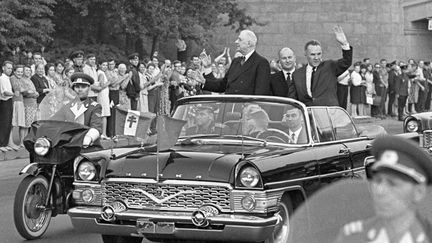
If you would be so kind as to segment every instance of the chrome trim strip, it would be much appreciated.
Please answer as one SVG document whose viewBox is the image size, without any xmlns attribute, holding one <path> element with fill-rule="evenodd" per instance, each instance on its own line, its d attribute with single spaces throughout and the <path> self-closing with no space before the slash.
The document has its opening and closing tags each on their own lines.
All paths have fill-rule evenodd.
<svg viewBox="0 0 432 243">
<path fill-rule="evenodd" d="M 283 181 L 273 182 L 266 183 L 265 186 L 272 186 L 282 184 L 289 183 L 293 183 L 300 182 L 308 180 L 319 179 L 319 176 L 317 175 L 313 176 L 299 178 L 286 180 Z"/>
<path fill-rule="evenodd" d="M 360 171 L 366 172 L 364 171 L 365 169 L 365 167 L 363 166 L 361 167 L 359 167 L 352 170 L 354 173 Z"/>
<path fill-rule="evenodd" d="M 216 144 L 237 145 L 255 146 L 258 145 L 263 147 L 272 146 L 281 146 L 289 148 L 296 147 L 303 147 L 311 145 L 309 143 L 305 144 L 294 144 L 284 143 L 270 142 L 266 142 L 264 146 L 263 142 L 251 140 L 243 140 L 243 144 L 241 140 L 225 139 L 204 138 L 201 138 L 197 139 L 193 139 L 196 140 L 200 140 L 200 141 L 204 140 L 206 141 L 201 144 L 209 144 L 213 143 Z M 187 137 L 182 137 L 179 139 L 183 139 Z"/>
<path fill-rule="evenodd" d="M 341 174 L 346 173 L 351 173 L 352 171 L 350 168 L 349 170 L 345 170 L 327 174 L 322 175 L 318 175 L 306 177 L 293 179 L 281 181 L 275 182 L 270 182 L 265 184 L 265 186 L 272 186 L 281 184 L 290 183 L 302 182 L 308 180 L 312 180 L 317 179 L 330 177 Z"/>
<path fill-rule="evenodd" d="M 156 221 L 160 220 L 170 222 L 191 222 L 191 214 L 187 212 L 165 213 L 153 211 L 133 210 L 129 210 L 125 211 L 116 213 L 116 218 L 120 219 L 135 220 L 139 218 L 148 218 L 153 220 L 151 221 Z M 219 224 L 237 224 L 253 226 L 261 226 L 269 224 L 276 224 L 278 217 L 276 214 L 267 218 L 259 217 L 258 216 L 241 214 L 242 215 L 224 214 L 220 214 L 210 218 L 212 223 Z M 80 206 L 69 209 L 68 214 L 72 219 L 77 218 L 96 218 L 100 217 L 101 207 L 87 207 Z"/>
<path fill-rule="evenodd" d="M 115 182 L 127 182 L 138 183 L 159 184 L 164 184 L 185 185 L 191 185 L 196 186 L 200 185 L 207 186 L 218 186 L 225 187 L 229 189 L 233 189 L 233 188 L 229 183 L 213 182 L 200 181 L 178 180 L 169 180 L 159 181 L 159 182 L 153 179 L 135 178 L 108 178 L 103 180 L 104 183 Z"/>
<path fill-rule="evenodd" d="M 77 182 L 79 181 L 74 181 L 73 184 L 74 186 L 87 187 L 102 187 L 102 185 L 101 184 L 96 182 L 97 183 L 80 182 L 82 181 Z"/>
<path fill-rule="evenodd" d="M 331 173 L 324 174 L 318 177 L 321 178 L 325 178 L 332 177 L 340 175 L 346 175 L 348 172 L 348 174 L 352 174 L 352 169 L 348 169 L 348 170 L 339 171 Z"/>
<path fill-rule="evenodd" d="M 293 191 L 288 189 L 300 190 L 303 191 L 303 188 L 301 186 L 297 185 L 292 185 L 294 186 L 289 186 L 278 188 L 266 190 L 264 190 L 268 193 L 270 193 L 282 191 Z"/>
</svg>

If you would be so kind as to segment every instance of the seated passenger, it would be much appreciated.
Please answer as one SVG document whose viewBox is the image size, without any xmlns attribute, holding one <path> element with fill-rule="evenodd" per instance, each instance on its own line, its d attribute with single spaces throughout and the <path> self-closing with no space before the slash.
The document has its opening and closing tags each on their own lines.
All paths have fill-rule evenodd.
<svg viewBox="0 0 432 243">
<path fill-rule="evenodd" d="M 291 140 L 290 144 L 291 143 L 295 143 L 298 144 L 307 143 L 308 141 L 306 129 L 303 128 L 304 121 L 303 119 L 303 115 L 300 109 L 293 106 L 288 106 L 287 110 L 283 116 L 282 121 L 282 125 L 286 126 L 288 129 L 286 131 L 289 136 Z"/>
<path fill-rule="evenodd" d="M 187 136 L 191 135 L 202 134 L 221 134 L 223 131 L 223 127 L 219 124 L 215 124 L 215 116 L 213 107 L 209 106 L 198 106 L 197 108 L 196 119 L 196 124 L 186 129 L 186 134 Z"/>
<path fill-rule="evenodd" d="M 247 135 L 253 137 L 257 137 L 257 135 L 265 131 L 267 131 L 269 122 L 269 117 L 265 110 L 263 110 L 260 106 L 256 105 L 250 105 L 245 108 L 243 112 L 242 131 L 243 135 Z"/>
</svg>

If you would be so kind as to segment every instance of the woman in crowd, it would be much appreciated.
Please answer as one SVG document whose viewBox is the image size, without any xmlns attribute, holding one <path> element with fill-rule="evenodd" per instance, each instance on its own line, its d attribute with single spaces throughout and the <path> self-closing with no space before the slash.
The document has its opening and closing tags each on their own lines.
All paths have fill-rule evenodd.
<svg viewBox="0 0 432 243">
<path fill-rule="evenodd" d="M 25 66 L 24 69 L 24 73 L 22 81 L 24 89 L 23 95 L 23 99 L 25 114 L 25 127 L 29 128 L 36 118 L 37 107 L 37 103 L 36 99 L 39 95 L 32 81 L 30 80 L 32 71 L 30 66 Z M 27 129 L 26 130 L 27 133 Z"/>
<path fill-rule="evenodd" d="M 212 73 L 215 78 L 222 78 L 217 67 L 216 63 L 212 63 L 211 66 Z"/>
<path fill-rule="evenodd" d="M 24 65 L 17 65 L 14 70 L 14 74 L 11 76 L 10 80 L 14 94 L 13 101 L 13 112 L 12 125 L 14 129 L 11 132 L 8 146 L 16 150 L 23 145 L 23 140 L 26 134 L 27 129 L 25 125 L 25 111 L 23 99 L 23 94 L 26 90 L 23 81 L 24 69 Z M 19 146 L 15 145 L 13 141 L 13 131 L 18 129 L 19 135 Z"/>
<path fill-rule="evenodd" d="M 64 68 L 65 70 L 64 64 L 61 60 L 57 60 L 54 65 L 55 65 L 54 81 L 56 82 L 57 86 L 60 86 L 65 87 L 63 75 Z"/>
<path fill-rule="evenodd" d="M 140 80 L 140 89 L 141 89 L 139 97 L 138 109 L 142 112 L 147 112 L 149 111 L 148 106 L 148 87 L 150 83 L 147 81 L 146 74 L 147 69 L 146 68 L 145 64 L 141 62 L 141 63 L 138 64 L 138 72 Z"/>
<path fill-rule="evenodd" d="M 418 92 L 420 88 L 419 83 L 416 78 L 415 75 L 418 65 L 414 62 L 412 62 L 412 63 L 408 65 L 409 72 L 408 76 L 410 77 L 409 87 L 408 98 L 408 111 L 411 115 L 412 114 L 416 113 L 414 103 L 415 105 L 418 101 Z"/>
<path fill-rule="evenodd" d="M 146 75 L 147 82 L 154 83 L 147 88 L 148 92 L 148 106 L 149 112 L 156 113 L 159 111 L 159 107 L 160 101 L 159 99 L 160 95 L 159 89 L 163 84 L 164 83 L 160 82 L 161 73 L 160 73 L 156 75 L 155 72 L 155 64 L 150 62 L 147 66 L 147 70 Z"/>
<path fill-rule="evenodd" d="M 364 114 L 364 108 L 363 104 L 365 104 L 366 98 L 365 88 L 364 84 L 365 84 L 360 73 L 361 67 L 360 69 L 361 64 L 358 62 L 354 64 L 354 69 L 352 73 L 351 74 L 351 80 L 350 99 L 352 105 L 351 108 L 351 113 L 352 117 L 363 116 Z"/>
<path fill-rule="evenodd" d="M 169 115 L 170 113 L 171 106 L 169 98 L 169 87 L 170 83 L 169 80 L 172 74 L 172 70 L 171 67 L 166 67 L 164 63 L 161 68 L 161 73 L 160 82 L 162 83 L 159 90 L 160 92 L 160 96 L 159 110 L 156 114 L 163 115 Z"/>
<path fill-rule="evenodd" d="M 102 133 L 101 138 L 107 138 L 107 133 L 106 135 L 107 127 L 107 119 L 111 114 L 110 110 L 109 91 L 108 87 L 110 83 L 109 82 L 105 74 L 108 68 L 108 62 L 106 61 L 101 61 L 99 64 L 99 68 L 97 71 L 98 79 L 99 87 L 98 85 L 99 93 L 98 91 L 97 101 L 102 107 L 102 111 L 101 115 L 102 119 Z"/>
<path fill-rule="evenodd" d="M 71 86 L 71 77 L 75 71 L 73 67 L 69 67 L 64 70 L 63 79 L 62 85 L 65 87 L 66 87 L 70 88 Z"/>
<path fill-rule="evenodd" d="M 126 109 L 131 109 L 130 101 L 128 97 L 127 98 L 126 90 L 125 92 L 128 83 L 129 83 L 132 74 L 131 73 L 127 73 L 127 68 L 125 64 L 123 63 L 122 63 L 118 65 L 118 75 L 120 83 L 119 96 L 119 104 Z"/>
<path fill-rule="evenodd" d="M 31 81 L 32 81 L 39 95 L 37 99 L 38 106 L 46 95 L 48 93 L 52 90 L 50 87 L 49 82 L 46 78 L 44 74 L 45 72 L 44 68 L 44 64 L 40 63 L 35 68 L 35 74 L 31 77 Z"/>
<path fill-rule="evenodd" d="M 374 77 L 373 76 L 373 65 L 371 64 L 367 64 L 366 67 L 365 74 L 364 74 L 366 89 L 366 97 L 369 97 L 370 101 L 373 101 L 373 97 L 375 93 L 375 87 L 373 81 Z M 370 108 L 372 104 L 365 104 L 365 108 L 367 115 L 370 115 Z"/>
<path fill-rule="evenodd" d="M 45 67 L 46 79 L 48 80 L 49 88 L 51 89 L 55 89 L 57 86 L 56 76 L 55 65 L 52 63 L 48 63 Z"/>
</svg>

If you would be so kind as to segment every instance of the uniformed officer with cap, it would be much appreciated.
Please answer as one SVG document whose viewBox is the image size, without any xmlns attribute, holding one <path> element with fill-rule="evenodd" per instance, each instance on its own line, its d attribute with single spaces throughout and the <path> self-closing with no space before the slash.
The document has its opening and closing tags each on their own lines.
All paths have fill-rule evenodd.
<svg viewBox="0 0 432 243">
<path fill-rule="evenodd" d="M 84 52 L 80 50 L 79 50 L 72 52 L 72 54 L 70 56 L 71 61 L 72 60 L 74 64 L 73 67 L 75 72 L 83 72 L 84 62 Z"/>
<path fill-rule="evenodd" d="M 71 76 L 72 88 L 76 93 L 83 104 L 85 109 L 84 116 L 84 125 L 91 127 L 85 139 L 84 140 L 84 144 L 92 145 L 99 137 L 102 132 L 102 120 L 101 115 L 102 109 L 101 105 L 87 97 L 90 89 L 90 85 L 94 83 L 93 77 L 83 73 L 75 73 Z"/>
<path fill-rule="evenodd" d="M 429 222 L 422 218 L 417 213 L 417 208 L 419 203 L 426 195 L 427 186 L 432 184 L 432 162 L 430 156 L 417 145 L 410 141 L 397 136 L 384 136 L 376 139 L 373 143 L 372 152 L 377 161 L 371 166 L 370 191 L 376 216 L 370 219 L 356 221 L 345 225 L 341 230 L 336 243 L 347 242 L 353 243 L 358 242 L 365 242 L 396 243 L 404 242 L 421 243 L 432 242 L 430 236 L 431 229 Z"/>
<path fill-rule="evenodd" d="M 140 92 L 140 80 L 138 72 L 139 57 L 138 53 L 133 53 L 128 56 L 128 58 L 130 63 L 129 70 L 132 74 L 131 80 L 129 82 L 126 88 L 126 93 L 129 99 L 130 99 L 131 107 L 132 110 L 137 110 L 138 106 L 138 100 Z"/>
</svg>

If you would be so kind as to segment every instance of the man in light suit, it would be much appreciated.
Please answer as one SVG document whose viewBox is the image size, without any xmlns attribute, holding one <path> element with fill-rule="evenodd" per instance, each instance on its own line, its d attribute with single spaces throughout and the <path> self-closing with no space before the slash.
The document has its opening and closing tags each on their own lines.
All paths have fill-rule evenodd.
<svg viewBox="0 0 432 243">
<path fill-rule="evenodd" d="M 273 96 L 279 96 L 283 97 L 296 98 L 294 97 L 289 97 L 288 92 L 289 86 L 293 85 L 292 80 L 292 75 L 295 70 L 296 62 L 296 57 L 293 51 L 287 47 L 283 47 L 279 52 L 279 60 L 282 70 L 273 74 L 271 74 L 270 79 L 270 85 Z"/>
<path fill-rule="evenodd" d="M 204 67 L 205 81 L 203 89 L 209 91 L 230 94 L 259 95 L 271 95 L 269 79 L 270 75 L 270 68 L 268 60 L 261 56 L 255 51 L 257 42 L 257 37 L 251 30 L 242 30 L 235 42 L 237 46 L 237 51 L 243 55 L 234 59 L 230 67 L 223 78 L 217 80 L 213 75 L 211 69 L 211 58 L 205 52 L 201 53 L 202 63 Z"/>
<path fill-rule="evenodd" d="M 292 78 L 294 85 L 290 86 L 289 95 L 294 97 L 308 106 L 338 106 L 337 89 L 337 77 L 350 67 L 352 63 L 352 48 L 349 44 L 343 31 L 340 26 L 334 26 L 334 31 L 336 39 L 342 48 L 343 57 L 338 60 L 322 60 L 322 50 L 321 45 L 317 40 L 312 40 L 306 43 L 305 48 L 305 53 L 308 63 L 307 65 L 297 70 L 293 73 Z"/>
</svg>

